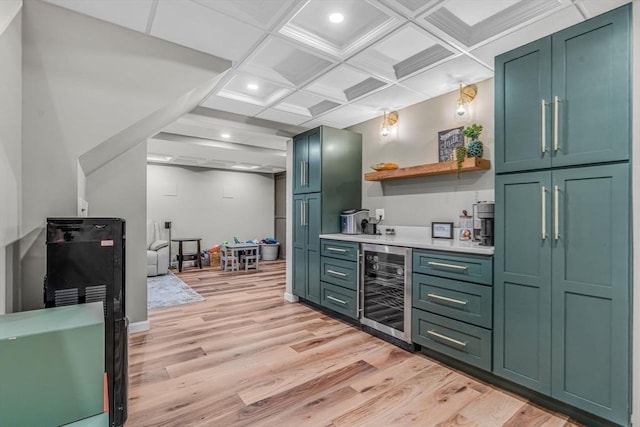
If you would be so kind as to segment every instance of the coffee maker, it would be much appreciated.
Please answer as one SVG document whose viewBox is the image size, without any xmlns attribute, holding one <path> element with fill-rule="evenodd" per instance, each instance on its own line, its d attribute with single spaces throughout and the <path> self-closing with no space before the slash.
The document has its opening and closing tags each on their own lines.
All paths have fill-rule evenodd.
<svg viewBox="0 0 640 427">
<path fill-rule="evenodd" d="M 480 241 L 479 245 L 484 246 L 494 246 L 494 202 L 478 202 L 476 206 L 477 208 L 477 216 L 480 220 L 480 236 L 479 234 Z"/>
</svg>

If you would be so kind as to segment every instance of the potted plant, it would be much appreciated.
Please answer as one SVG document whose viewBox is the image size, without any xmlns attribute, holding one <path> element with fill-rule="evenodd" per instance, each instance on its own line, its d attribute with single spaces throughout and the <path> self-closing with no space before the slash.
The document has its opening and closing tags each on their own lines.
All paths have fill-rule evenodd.
<svg viewBox="0 0 640 427">
<path fill-rule="evenodd" d="M 467 151 L 464 145 L 460 145 L 455 147 L 455 158 L 457 166 L 457 175 L 459 178 L 459 174 L 461 167 L 462 163 L 467 153 Z"/>
<path fill-rule="evenodd" d="M 483 153 L 483 146 L 482 142 L 478 139 L 483 129 L 483 126 L 474 123 L 463 130 L 463 135 L 471 140 L 466 148 L 466 152 L 468 157 L 482 157 Z"/>
</svg>

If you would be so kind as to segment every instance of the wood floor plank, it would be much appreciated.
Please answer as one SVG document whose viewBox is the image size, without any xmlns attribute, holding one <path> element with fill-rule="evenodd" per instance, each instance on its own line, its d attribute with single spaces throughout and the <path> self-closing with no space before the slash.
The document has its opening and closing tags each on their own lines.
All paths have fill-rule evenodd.
<svg viewBox="0 0 640 427">
<path fill-rule="evenodd" d="M 505 426 L 580 427 L 565 416 L 552 413 L 454 370 L 421 354 L 412 354 L 303 304 L 285 302 L 284 297 L 284 261 L 261 262 L 259 271 L 241 272 L 222 272 L 216 269 L 187 268 L 178 276 L 205 297 L 205 301 L 148 311 L 151 330 L 129 336 L 129 391 L 127 427 L 164 426 L 168 427 L 269 426 L 287 427 L 340 426 Z"/>
</svg>

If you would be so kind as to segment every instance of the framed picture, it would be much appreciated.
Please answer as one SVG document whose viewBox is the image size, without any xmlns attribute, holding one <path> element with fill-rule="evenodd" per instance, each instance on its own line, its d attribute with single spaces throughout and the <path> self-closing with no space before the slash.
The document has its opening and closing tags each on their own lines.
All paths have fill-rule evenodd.
<svg viewBox="0 0 640 427">
<path fill-rule="evenodd" d="M 453 222 L 431 222 L 432 230 L 431 237 L 434 238 L 453 239 Z"/>
<path fill-rule="evenodd" d="M 464 145 L 463 127 L 460 127 L 438 132 L 438 144 L 439 162 L 449 161 L 453 159 L 452 154 L 456 147 L 459 146 Z"/>
</svg>

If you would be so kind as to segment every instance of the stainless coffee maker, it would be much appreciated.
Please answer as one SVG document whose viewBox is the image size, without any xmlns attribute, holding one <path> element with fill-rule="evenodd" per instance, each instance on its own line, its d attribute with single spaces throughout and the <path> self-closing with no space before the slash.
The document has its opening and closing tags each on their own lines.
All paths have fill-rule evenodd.
<svg viewBox="0 0 640 427">
<path fill-rule="evenodd" d="M 479 235 L 480 241 L 479 245 L 486 246 L 494 246 L 494 202 L 478 202 L 476 206 L 477 212 L 477 216 L 480 220 L 480 233 Z"/>
</svg>

